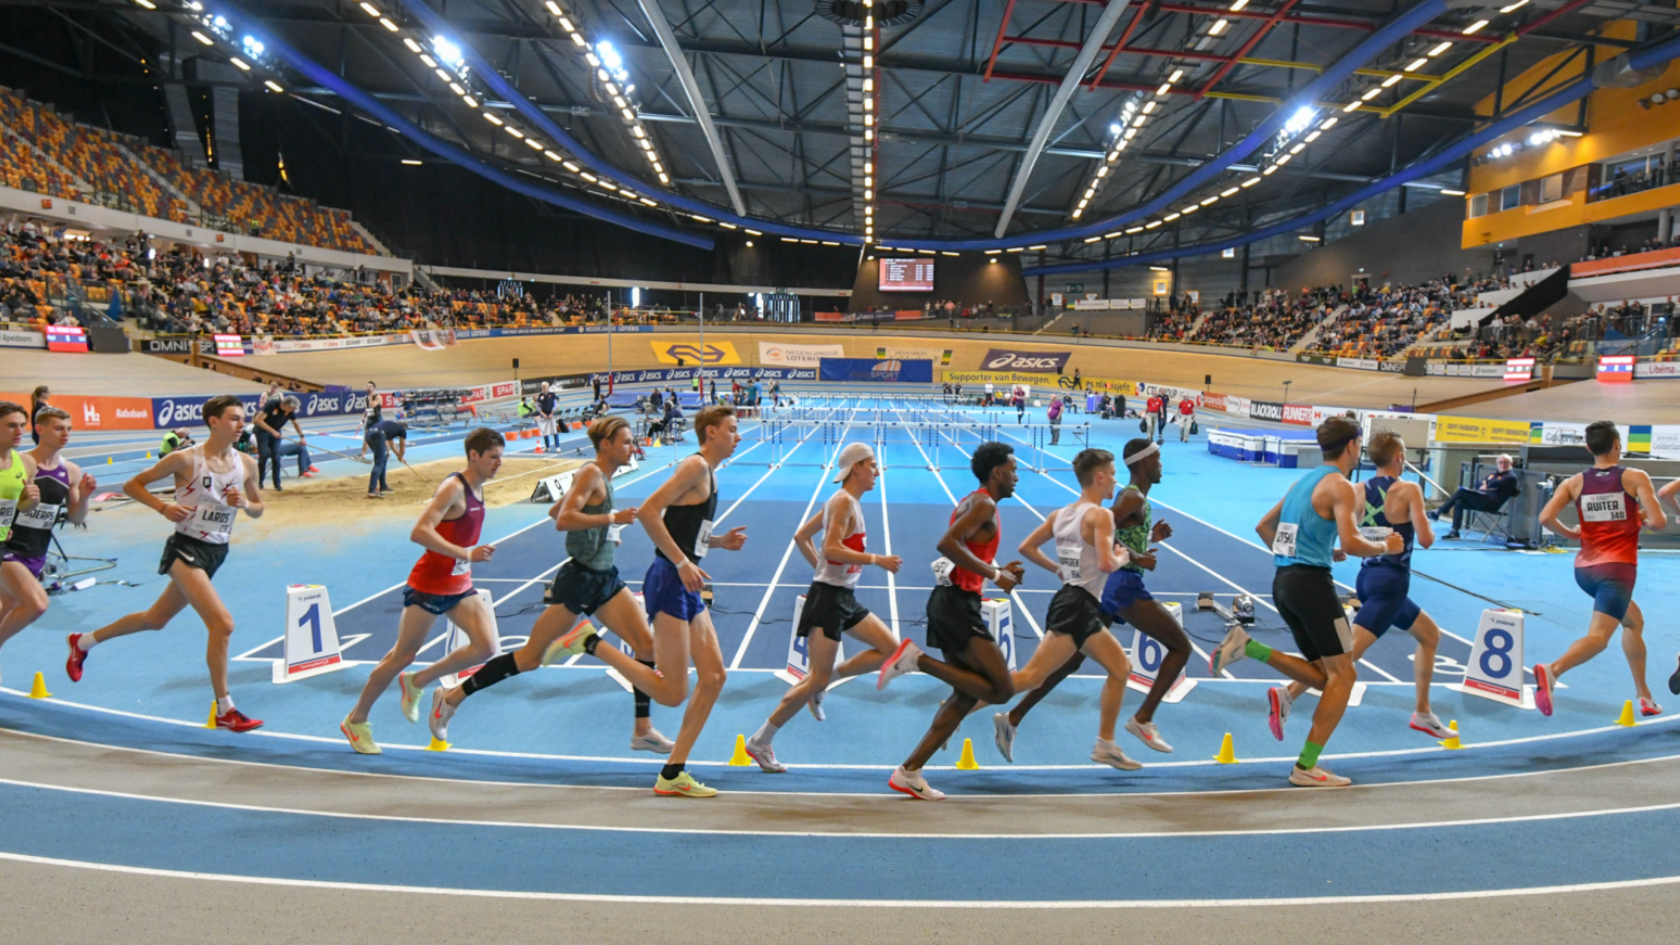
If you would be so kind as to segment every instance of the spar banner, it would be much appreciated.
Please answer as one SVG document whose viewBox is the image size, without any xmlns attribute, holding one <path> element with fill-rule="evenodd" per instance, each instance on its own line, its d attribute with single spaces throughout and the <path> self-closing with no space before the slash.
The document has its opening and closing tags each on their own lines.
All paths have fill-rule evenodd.
<svg viewBox="0 0 1680 945">
<path fill-rule="evenodd" d="M 1071 356 L 1072 351 L 1035 351 L 996 348 L 988 350 L 980 366 L 981 371 L 998 372 L 1045 373 L 1061 373 Z"/>
<path fill-rule="evenodd" d="M 933 383 L 932 360 L 906 360 L 892 359 L 884 360 L 849 358 L 822 358 L 819 372 L 820 380 L 833 382 Z"/>
<path fill-rule="evenodd" d="M 598 378 L 604 383 L 610 381 L 615 384 L 691 382 L 697 372 L 707 379 L 730 383 L 738 380 L 744 383 L 754 380 L 767 381 L 817 381 L 818 370 L 811 368 L 737 367 L 708 367 L 704 368 L 684 368 L 633 370 L 591 374 L 587 376 L 590 383 Z"/>
<path fill-rule="evenodd" d="M 1254 400 L 1249 402 L 1248 416 L 1253 419 L 1268 420 L 1278 422 L 1283 422 L 1284 416 L 1284 404 Z"/>
</svg>

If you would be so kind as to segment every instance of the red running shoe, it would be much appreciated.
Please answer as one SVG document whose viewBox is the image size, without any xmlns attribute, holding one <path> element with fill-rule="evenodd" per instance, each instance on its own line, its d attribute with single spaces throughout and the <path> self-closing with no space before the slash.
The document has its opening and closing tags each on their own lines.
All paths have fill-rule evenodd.
<svg viewBox="0 0 1680 945">
<path fill-rule="evenodd" d="M 216 717 L 216 725 L 217 729 L 224 729 L 235 732 L 247 732 L 263 726 L 263 721 L 249 718 L 236 709 L 231 709 L 227 712 Z"/>
<path fill-rule="evenodd" d="M 68 635 L 69 654 L 66 665 L 66 671 L 69 678 L 72 682 L 79 682 L 83 674 L 83 665 L 87 656 L 87 652 L 80 649 L 78 645 L 81 633 L 73 633 Z"/>
<path fill-rule="evenodd" d="M 319 472 L 318 466 L 311 465 L 308 470 L 309 473 L 314 473 Z"/>
</svg>

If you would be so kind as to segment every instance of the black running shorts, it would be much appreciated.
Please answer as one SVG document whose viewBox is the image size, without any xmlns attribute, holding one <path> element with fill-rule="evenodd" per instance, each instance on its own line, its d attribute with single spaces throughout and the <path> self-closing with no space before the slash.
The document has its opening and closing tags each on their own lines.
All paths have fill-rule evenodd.
<svg viewBox="0 0 1680 945">
<path fill-rule="evenodd" d="M 1045 631 L 1065 634 L 1071 637 L 1077 649 L 1082 649 L 1086 641 L 1095 634 L 1105 631 L 1107 622 L 1102 615 L 1098 599 L 1082 588 L 1072 585 L 1063 585 L 1052 598 L 1047 612 Z"/>
<path fill-rule="evenodd" d="M 948 652 L 964 650 L 972 639 L 978 637 L 992 640 L 991 634 L 982 613 L 983 595 L 951 585 L 935 586 L 926 604 L 926 637 L 928 645 Z"/>
<path fill-rule="evenodd" d="M 1351 652 L 1353 644 L 1351 627 L 1336 591 L 1330 569 L 1306 565 L 1292 565 L 1277 569 L 1273 585 L 1273 602 L 1288 626 L 1304 659 L 1310 661 Z"/>
<path fill-rule="evenodd" d="M 178 560 L 191 567 L 204 571 L 207 577 L 213 578 L 227 557 L 229 546 L 224 543 L 210 543 L 176 532 L 166 540 L 158 571 L 159 575 L 168 575 L 173 563 Z"/>
<path fill-rule="evenodd" d="M 813 582 L 808 589 L 799 624 L 796 631 L 797 636 L 808 637 L 813 629 L 820 629 L 825 636 L 838 642 L 844 632 L 850 630 L 869 616 L 870 612 L 859 604 L 850 588 L 839 587 L 821 582 Z"/>
<path fill-rule="evenodd" d="M 615 567 L 604 570 L 590 569 L 569 560 L 559 571 L 545 594 L 545 604 L 563 606 L 575 616 L 592 616 L 600 607 L 604 606 L 626 587 Z"/>
</svg>

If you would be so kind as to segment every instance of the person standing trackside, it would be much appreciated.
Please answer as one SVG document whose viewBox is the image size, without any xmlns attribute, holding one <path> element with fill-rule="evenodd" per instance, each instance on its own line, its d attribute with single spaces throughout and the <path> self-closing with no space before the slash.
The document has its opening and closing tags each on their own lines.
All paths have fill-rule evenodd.
<svg viewBox="0 0 1680 945">
<path fill-rule="evenodd" d="M 1193 398 L 1186 396 L 1179 402 L 1179 437 L 1181 442 L 1188 443 L 1191 433 L 1191 427 L 1194 420 L 1195 406 Z"/>
<path fill-rule="evenodd" d="M 1154 413 L 1154 431 L 1157 444 L 1164 443 L 1165 430 L 1168 420 L 1169 396 L 1163 389 L 1151 402 Z"/>
<path fill-rule="evenodd" d="M 36 427 L 36 418 L 43 407 L 49 406 L 50 391 L 47 385 L 38 385 L 31 394 L 31 402 L 29 414 L 29 420 L 32 440 L 38 446 L 40 441 L 39 433 Z"/>
<path fill-rule="evenodd" d="M 297 434 L 300 445 L 307 442 L 295 415 L 301 403 L 295 396 L 286 395 L 280 399 L 266 404 L 254 419 L 258 448 L 258 484 L 260 489 L 261 477 L 267 468 L 266 464 L 272 463 L 272 477 L 275 491 L 281 491 L 280 460 L 280 442 L 283 436 L 281 430 L 289 420 Z"/>
<path fill-rule="evenodd" d="M 387 481 L 387 468 L 390 452 L 394 450 L 399 462 L 403 462 L 406 445 L 406 425 L 394 420 L 383 420 L 369 425 L 364 435 L 364 447 L 373 449 L 373 462 L 369 477 L 367 498 L 382 499 L 385 493 L 393 491 Z"/>
<path fill-rule="evenodd" d="M 542 446 L 547 449 L 558 449 L 559 439 L 556 427 L 555 411 L 557 400 L 556 395 L 551 391 L 549 382 L 544 381 L 537 399 L 538 426 L 542 437 Z"/>
<path fill-rule="evenodd" d="M 1047 418 L 1051 431 L 1050 446 L 1059 445 L 1059 439 L 1063 408 L 1063 400 L 1059 397 L 1052 396 L 1047 411 Z"/>
</svg>

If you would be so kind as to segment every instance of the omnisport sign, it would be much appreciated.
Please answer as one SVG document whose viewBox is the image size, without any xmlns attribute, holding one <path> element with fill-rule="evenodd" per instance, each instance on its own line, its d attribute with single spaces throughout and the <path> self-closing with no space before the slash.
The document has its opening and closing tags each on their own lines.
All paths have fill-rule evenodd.
<svg viewBox="0 0 1680 945">
<path fill-rule="evenodd" d="M 1071 356 L 1071 351 L 1050 352 L 1003 349 L 990 349 L 982 361 L 981 370 L 990 371 L 1011 371 L 1041 373 L 1059 373 L 1066 365 Z"/>
</svg>

